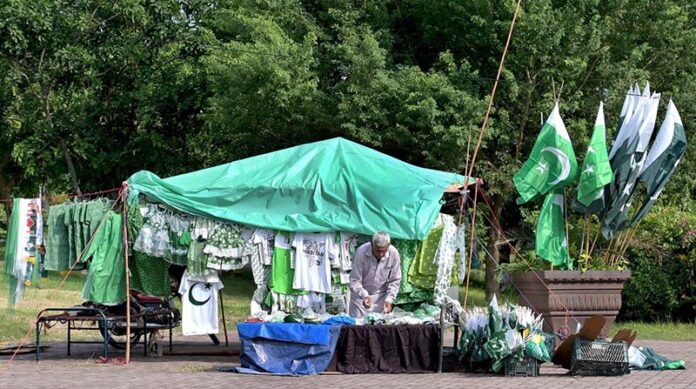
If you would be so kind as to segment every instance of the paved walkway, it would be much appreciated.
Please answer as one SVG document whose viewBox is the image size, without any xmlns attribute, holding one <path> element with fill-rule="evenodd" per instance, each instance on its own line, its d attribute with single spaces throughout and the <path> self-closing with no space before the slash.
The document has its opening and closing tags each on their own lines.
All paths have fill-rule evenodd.
<svg viewBox="0 0 696 389">
<path fill-rule="evenodd" d="M 101 345 L 78 345 L 73 348 L 71 357 L 66 356 L 66 346 L 61 343 L 50 343 L 50 348 L 43 353 L 41 363 L 34 362 L 34 354 L 19 355 L 10 365 L 6 364 L 8 356 L 0 356 L 0 388 L 54 388 L 97 387 L 105 389 L 131 388 L 136 387 L 177 389 L 206 388 L 311 388 L 391 389 L 457 387 L 469 387 L 477 389 L 495 388 L 500 389 L 509 387 L 541 389 L 560 388 L 664 388 L 677 389 L 696 388 L 696 342 L 636 341 L 637 345 L 653 346 L 657 352 L 670 358 L 686 360 L 688 370 L 659 372 L 645 371 L 634 371 L 629 375 L 621 377 L 573 377 L 566 374 L 567 370 L 547 364 L 543 365 L 540 377 L 526 378 L 508 378 L 489 375 L 458 373 L 408 375 L 356 375 L 328 374 L 304 377 L 283 377 L 244 375 L 218 371 L 239 364 L 239 358 L 233 355 L 239 348 L 238 339 L 231 339 L 230 347 L 214 346 L 207 337 L 193 338 L 180 338 L 175 341 L 175 352 L 198 352 L 205 351 L 219 355 L 166 355 L 162 357 L 143 357 L 142 347 L 134 348 L 131 365 L 107 365 L 95 363 L 101 352 Z M 124 356 L 122 352 L 110 352 L 110 357 Z"/>
</svg>

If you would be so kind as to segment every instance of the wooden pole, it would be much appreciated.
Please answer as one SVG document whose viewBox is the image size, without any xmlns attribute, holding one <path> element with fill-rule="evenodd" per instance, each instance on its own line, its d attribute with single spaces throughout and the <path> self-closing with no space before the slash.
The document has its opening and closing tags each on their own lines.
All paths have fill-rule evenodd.
<svg viewBox="0 0 696 389">
<path fill-rule="evenodd" d="M 591 247 L 588 253 L 588 255 L 590 255 L 591 256 L 594 250 L 596 243 L 601 232 L 599 230 L 596 234 Z"/>
<path fill-rule="evenodd" d="M 630 245 L 641 222 L 642 222 L 642 218 L 632 230 L 629 235 L 625 241 L 623 246 L 620 252 L 620 257 L 623 257 L 626 251 Z"/>
<path fill-rule="evenodd" d="M 586 243 L 585 238 L 586 240 L 586 231 L 588 226 L 587 215 L 585 218 L 585 222 L 583 226 L 582 233 L 581 243 L 580 250 L 581 253 L 584 253 Z"/>
<path fill-rule="evenodd" d="M 122 228 L 124 257 L 125 277 L 126 299 L 126 349 L 125 356 L 126 364 L 130 363 L 131 343 L 131 315 L 130 308 L 131 310 L 130 301 L 131 297 L 130 292 L 130 280 L 128 246 L 127 221 L 127 194 L 128 186 L 126 182 L 122 182 L 122 187 L 121 197 L 122 205 Z"/>
</svg>

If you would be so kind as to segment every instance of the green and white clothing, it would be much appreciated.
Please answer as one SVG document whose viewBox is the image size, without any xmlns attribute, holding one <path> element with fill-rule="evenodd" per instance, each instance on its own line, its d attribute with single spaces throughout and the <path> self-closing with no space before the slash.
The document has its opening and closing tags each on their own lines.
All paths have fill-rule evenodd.
<svg viewBox="0 0 696 389">
<path fill-rule="evenodd" d="M 330 233 L 296 233 L 291 244 L 296 250 L 295 255 L 296 263 L 293 281 L 293 288 L 298 289 L 326 294 L 331 292 L 331 257 L 336 256 L 338 249 L 334 242 L 334 234 Z"/>
<path fill-rule="evenodd" d="M 193 277 L 189 277 L 188 273 L 184 272 L 181 281 L 179 291 L 182 303 L 182 333 L 186 336 L 195 335 L 216 334 L 219 332 L 217 311 L 218 313 L 218 291 L 224 287 L 217 275 L 211 275 L 203 279 Z"/>
</svg>

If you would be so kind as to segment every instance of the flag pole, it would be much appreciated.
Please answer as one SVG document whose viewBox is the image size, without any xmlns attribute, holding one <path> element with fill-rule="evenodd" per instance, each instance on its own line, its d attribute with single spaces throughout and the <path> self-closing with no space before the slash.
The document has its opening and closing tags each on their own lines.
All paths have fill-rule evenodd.
<svg viewBox="0 0 696 389">
<path fill-rule="evenodd" d="M 600 234 L 600 231 L 598 231 L 597 234 L 596 234 L 591 247 L 589 251 L 588 255 L 591 256 L 594 250 L 595 246 Z"/>
<path fill-rule="evenodd" d="M 581 254 L 584 253 L 585 247 L 586 242 L 585 242 L 587 226 L 587 214 L 584 219 L 584 223 L 582 233 L 581 244 L 580 248 L 580 252 Z"/>
<path fill-rule="evenodd" d="M 565 235 L 566 245 L 567 260 L 566 267 L 568 269 L 570 269 L 571 262 L 570 252 L 569 237 L 568 214 L 566 205 L 566 194 L 567 188 L 564 188 L 563 193 L 563 209 L 565 221 L 565 227 L 566 237 Z"/>
<path fill-rule="evenodd" d="M 585 218 L 585 224 L 587 227 L 587 251 L 585 251 L 585 253 L 589 258 L 590 254 L 590 239 L 592 239 L 592 223 L 591 225 L 590 220 L 593 216 L 588 213 Z"/>
</svg>

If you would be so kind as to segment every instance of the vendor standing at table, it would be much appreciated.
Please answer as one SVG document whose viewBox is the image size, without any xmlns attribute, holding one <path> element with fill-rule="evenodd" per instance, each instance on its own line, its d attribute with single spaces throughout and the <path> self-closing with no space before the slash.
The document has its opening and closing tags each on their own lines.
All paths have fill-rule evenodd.
<svg viewBox="0 0 696 389">
<path fill-rule="evenodd" d="M 391 245 L 390 236 L 385 232 L 377 232 L 373 236 L 371 241 L 360 246 L 356 251 L 350 276 L 350 286 L 351 294 L 349 308 L 349 315 L 355 317 L 362 317 L 371 312 L 382 313 L 388 313 L 392 311 L 394 302 L 399 290 L 401 275 L 400 255 L 395 247 Z"/>
</svg>

